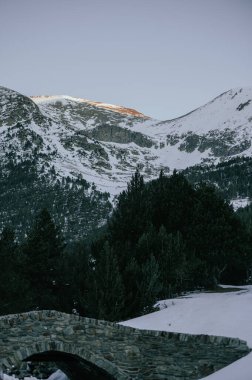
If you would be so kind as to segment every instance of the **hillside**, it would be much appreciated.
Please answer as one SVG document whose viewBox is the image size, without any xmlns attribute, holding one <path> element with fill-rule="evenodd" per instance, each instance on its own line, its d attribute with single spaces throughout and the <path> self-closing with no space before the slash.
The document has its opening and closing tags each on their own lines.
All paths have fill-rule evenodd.
<svg viewBox="0 0 252 380">
<path fill-rule="evenodd" d="M 225 197 L 230 201 L 246 195 L 249 203 L 251 182 L 249 176 L 245 189 L 233 188 L 233 162 L 243 156 L 249 159 L 243 159 L 240 176 L 250 172 L 251 160 L 252 88 L 245 88 L 228 91 L 205 105 L 175 120 L 157 121 L 133 109 L 67 96 L 38 96 L 30 98 L 0 86 L 0 128 L 1 160 L 0 171 L 1 201 L 0 212 L 2 225 L 14 224 L 20 238 L 24 235 L 34 214 L 44 206 L 48 207 L 68 239 L 84 238 L 103 224 L 109 214 L 114 197 L 122 191 L 137 168 L 147 181 L 157 177 L 161 169 L 168 175 L 175 169 L 181 170 L 190 167 L 185 173 L 191 182 L 199 182 L 203 179 L 216 184 L 221 188 Z M 225 165 L 225 185 L 223 190 L 220 181 L 210 173 L 220 172 L 218 165 Z"/>
</svg>

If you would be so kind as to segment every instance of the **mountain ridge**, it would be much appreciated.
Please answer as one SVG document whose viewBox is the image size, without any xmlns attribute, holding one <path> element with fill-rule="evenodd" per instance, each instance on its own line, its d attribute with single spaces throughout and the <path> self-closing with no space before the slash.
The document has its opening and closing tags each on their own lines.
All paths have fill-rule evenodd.
<svg viewBox="0 0 252 380">
<path fill-rule="evenodd" d="M 199 165 L 205 167 L 227 162 L 232 159 L 252 156 L 252 87 L 230 90 L 188 114 L 172 120 L 163 121 L 142 117 L 140 112 L 130 113 L 118 112 L 118 106 L 108 107 L 106 103 L 96 102 L 65 96 L 30 98 L 10 89 L 0 87 L 0 150 L 2 181 L 4 188 L 8 190 L 8 179 L 13 181 L 14 167 L 26 168 L 26 173 L 33 173 L 32 186 L 45 190 L 45 186 L 55 190 L 62 206 L 57 206 L 55 199 L 52 206 L 53 212 L 64 225 L 63 229 L 67 228 L 63 216 L 68 206 L 68 220 L 74 217 L 69 215 L 70 208 L 72 214 L 80 215 L 77 204 L 75 212 L 62 198 L 71 196 L 71 191 L 82 188 L 82 196 L 88 206 L 89 211 L 80 224 L 87 223 L 88 218 L 92 218 L 92 207 L 99 207 L 97 203 L 102 202 L 101 213 L 96 212 L 96 220 L 89 226 L 101 225 L 106 218 L 111 206 L 106 202 L 111 201 L 124 189 L 137 168 L 147 181 L 156 178 L 162 169 L 165 174 L 170 174 L 174 169 L 181 170 Z M 37 208 L 46 202 L 42 196 Z M 191 178 L 199 178 L 192 174 Z M 17 192 L 19 184 L 15 184 Z M 5 202 L 4 195 L 1 200 Z M 6 212 L 4 205 L 2 211 Z M 40 182 L 43 178 L 44 185 Z M 246 164 L 251 165 L 249 160 Z"/>
<path fill-rule="evenodd" d="M 147 180 L 155 177 L 162 168 L 167 174 L 175 169 L 181 170 L 193 165 L 218 163 L 240 155 L 252 155 L 251 141 L 252 107 L 252 88 L 228 90 L 211 101 L 191 112 L 176 119 L 161 122 L 151 118 L 147 119 L 133 115 L 122 114 L 113 108 L 108 109 L 99 106 L 106 104 L 65 96 L 60 96 L 28 98 L 14 91 L 4 88 L 0 88 L 0 105 L 7 92 L 14 106 L 10 116 L 6 123 L 4 116 L 10 114 L 9 110 L 1 113 L 0 124 L 10 126 L 18 122 L 22 122 L 30 126 L 30 131 L 37 134 L 43 141 L 45 145 L 54 146 L 57 153 L 53 163 L 60 176 L 88 176 L 87 180 L 92 182 L 102 191 L 108 191 L 115 195 L 120 192 L 137 168 L 144 174 Z M 11 115 L 15 112 L 17 121 Z M 8 95 L 4 102 L 8 105 Z M 12 99 L 16 97 L 17 105 Z M 116 181 L 119 186 L 114 186 Z"/>
<path fill-rule="evenodd" d="M 74 97 L 66 95 L 44 95 L 40 96 L 30 96 L 30 100 L 31 99 L 37 104 L 39 104 L 43 102 L 55 102 L 65 100 L 69 100 L 74 101 L 80 103 L 85 103 L 116 112 L 124 114 L 142 118 L 145 119 L 149 119 L 150 117 L 143 114 L 135 109 L 126 107 L 120 105 L 116 105 L 108 103 L 98 101 L 94 101 L 87 99 Z"/>
</svg>

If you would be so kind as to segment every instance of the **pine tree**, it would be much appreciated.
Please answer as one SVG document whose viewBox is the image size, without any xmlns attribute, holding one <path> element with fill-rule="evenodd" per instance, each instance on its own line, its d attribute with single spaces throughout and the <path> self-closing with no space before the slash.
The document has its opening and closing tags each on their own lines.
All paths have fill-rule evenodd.
<svg viewBox="0 0 252 380">
<path fill-rule="evenodd" d="M 123 313 L 123 317 L 124 319 L 132 317 L 137 316 L 142 312 L 141 308 L 143 301 L 139 285 L 139 281 L 141 277 L 141 265 L 139 265 L 135 257 L 131 256 L 128 261 L 122 273 L 123 280 L 125 291 L 125 298 L 124 302 L 125 306 Z"/>
<path fill-rule="evenodd" d="M 141 266 L 141 275 L 139 280 L 138 278 L 138 289 L 140 297 L 139 309 L 141 313 L 146 313 L 152 311 L 154 305 L 157 300 L 160 293 L 162 289 L 162 282 L 161 284 L 159 265 L 157 261 L 152 254 L 147 261 Z"/>
<path fill-rule="evenodd" d="M 146 262 L 151 256 L 152 255 L 156 256 L 158 247 L 157 246 L 157 234 L 156 230 L 152 224 L 151 224 L 148 229 L 146 227 L 146 231 L 140 236 L 136 245 L 136 251 L 135 256 L 137 261 L 140 265 Z"/>
<path fill-rule="evenodd" d="M 22 274 L 22 258 L 17 244 L 15 241 L 15 236 L 14 232 L 11 228 L 7 227 L 1 232 L 0 243 L 0 266 L 1 270 L 0 291 L 1 298 L 0 309 L 0 314 L 6 314 L 15 313 L 27 310 L 26 299 L 27 289 L 27 285 Z"/>
<path fill-rule="evenodd" d="M 248 240 L 248 236 L 239 220 L 235 215 L 232 208 L 216 193 L 214 188 L 202 184 L 196 191 L 196 200 L 192 210 L 193 222 L 188 229 L 187 240 L 188 254 L 192 254 L 196 256 L 201 262 L 205 263 L 205 279 L 201 286 L 215 287 L 221 279 L 237 283 L 244 280 L 246 276 L 246 267 L 248 264 L 249 255 Z"/>
<path fill-rule="evenodd" d="M 83 242 L 79 241 L 73 245 L 70 251 L 64 253 L 60 271 L 61 273 L 61 277 L 60 284 L 64 293 L 64 305 L 61 306 L 64 311 L 71 312 L 74 308 L 81 315 L 85 316 L 87 315 L 91 315 L 93 311 L 93 292 L 94 286 L 92 273 L 93 269 L 90 260 L 89 250 Z"/>
<path fill-rule="evenodd" d="M 182 237 L 180 231 L 175 234 L 167 234 L 165 227 L 161 225 L 158 235 L 158 240 L 157 244 L 159 248 L 158 256 L 158 260 L 160 267 L 161 275 L 161 279 L 163 286 L 163 290 L 162 297 L 171 297 L 183 290 L 184 285 L 185 287 L 186 275 L 186 265 L 185 244 Z"/>
<path fill-rule="evenodd" d="M 132 178 L 125 192 L 119 195 L 117 204 L 108 223 L 105 237 L 109 242 L 110 249 L 117 260 L 119 274 L 124 287 L 125 297 L 123 319 L 141 314 L 147 308 L 151 307 L 157 296 L 164 297 L 169 297 L 186 290 L 190 290 L 200 287 L 214 288 L 219 280 L 240 282 L 245 280 L 248 272 L 251 267 L 251 249 L 249 245 L 249 235 L 235 215 L 233 209 L 218 195 L 214 189 L 204 185 L 193 188 L 182 174 L 174 172 L 172 176 L 166 178 L 161 171 L 158 179 L 145 184 L 138 171 Z M 94 247 L 94 258 L 99 260 L 103 238 Z"/>
<path fill-rule="evenodd" d="M 146 226 L 146 210 L 147 210 L 145 202 L 145 185 L 142 177 L 138 171 L 136 171 L 128 185 L 126 191 L 124 191 L 119 195 L 116 207 L 113 212 L 108 225 L 109 240 L 114 242 L 119 240 L 122 244 L 127 241 L 133 244 L 135 244 L 138 239 L 140 234 L 143 233 Z"/>
<path fill-rule="evenodd" d="M 149 218 L 151 222 L 155 227 L 157 232 L 162 225 L 166 228 L 168 233 L 175 233 L 179 230 L 182 234 L 191 221 L 191 211 L 194 200 L 194 190 L 183 175 L 174 172 L 172 176 L 168 177 L 164 176 L 161 171 L 159 178 L 147 184 L 147 193 L 149 212 Z"/>
<path fill-rule="evenodd" d="M 30 286 L 30 299 L 31 307 L 36 308 L 45 308 L 54 309 L 60 307 L 60 301 L 59 286 L 60 272 L 59 274 L 60 260 L 64 249 L 64 245 L 62 237 L 58 227 L 56 227 L 49 213 L 46 209 L 43 209 L 36 218 L 33 228 L 28 235 L 27 241 L 23 248 L 26 260 L 26 276 Z"/>
<path fill-rule="evenodd" d="M 96 289 L 96 294 L 98 313 L 98 318 L 107 320 L 111 321 L 120 320 L 122 315 L 122 311 L 124 306 L 124 292 L 123 285 L 117 262 L 117 259 L 113 252 L 113 249 L 111 249 L 108 242 L 105 242 L 103 249 L 101 253 L 95 269 Z"/>
</svg>

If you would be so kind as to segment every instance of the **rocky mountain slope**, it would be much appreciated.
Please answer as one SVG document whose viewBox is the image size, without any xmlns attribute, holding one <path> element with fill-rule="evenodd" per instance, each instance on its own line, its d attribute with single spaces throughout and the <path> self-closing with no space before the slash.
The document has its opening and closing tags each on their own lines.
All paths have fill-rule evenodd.
<svg viewBox="0 0 252 380">
<path fill-rule="evenodd" d="M 231 160 L 237 160 L 239 156 L 251 157 L 252 119 L 252 88 L 243 88 L 228 91 L 205 105 L 177 119 L 165 121 L 158 121 L 144 115 L 137 111 L 123 107 L 66 96 L 38 96 L 30 98 L 0 86 L 0 179 L 1 193 L 0 212 L 2 225 L 13 224 L 21 237 L 29 226 L 28 221 L 37 210 L 44 206 L 49 208 L 69 239 L 84 237 L 104 222 L 111 209 L 111 200 L 124 188 L 137 167 L 147 180 L 157 177 L 162 168 L 166 174 L 175 169 L 183 169 L 197 165 L 212 170 L 218 164 L 227 164 Z M 249 158 L 246 165 L 251 165 Z M 194 181 L 201 180 L 195 177 Z"/>
</svg>

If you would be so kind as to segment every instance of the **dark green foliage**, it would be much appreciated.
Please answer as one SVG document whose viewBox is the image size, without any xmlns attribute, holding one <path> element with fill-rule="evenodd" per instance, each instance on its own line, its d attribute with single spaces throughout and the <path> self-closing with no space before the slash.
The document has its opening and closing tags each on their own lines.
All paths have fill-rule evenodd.
<svg viewBox="0 0 252 380">
<path fill-rule="evenodd" d="M 137 170 L 129 183 L 128 182 L 127 190 L 124 191 L 119 195 L 116 208 L 114 210 L 112 216 L 109 221 L 109 237 L 110 241 L 123 241 L 128 240 L 135 244 L 139 236 L 146 228 L 146 211 L 144 200 L 145 193 L 144 191 L 145 187 L 144 183 L 143 178 Z"/>
<path fill-rule="evenodd" d="M 12 225 L 15 230 L 18 241 L 24 241 L 26 232 L 30 229 L 37 211 L 43 208 L 47 208 L 53 217 L 55 221 L 61 228 L 63 234 L 67 242 L 73 242 L 82 239 L 92 239 L 94 234 L 98 229 L 98 225 L 106 219 L 111 209 L 111 206 L 108 200 L 108 194 L 99 192 L 94 189 L 87 191 L 90 185 L 83 178 L 60 178 L 55 175 L 55 171 L 53 167 L 49 170 L 49 165 L 40 153 L 39 158 L 43 160 L 43 164 L 39 170 L 34 157 L 34 161 L 28 160 L 21 162 L 15 163 L 10 156 L 4 169 L 0 169 L 0 231 L 7 225 Z"/>
<path fill-rule="evenodd" d="M 156 228 L 157 231 L 163 224 L 169 233 L 175 233 L 180 230 L 182 233 L 191 222 L 192 217 L 191 212 L 194 199 L 194 190 L 183 175 L 174 172 L 172 176 L 166 177 L 161 173 L 159 179 L 149 182 L 146 187 L 146 191 L 148 195 L 148 199 L 150 220 Z"/>
<path fill-rule="evenodd" d="M 23 311 L 27 302 L 27 295 L 28 283 L 24 279 L 22 275 L 23 263 L 23 258 L 21 253 L 18 248 L 18 246 L 15 241 L 15 237 L 14 232 L 11 228 L 6 227 L 2 232 L 0 240 L 0 266 L 1 270 L 0 293 L 0 297 L 1 301 L 0 306 L 0 314 L 8 314 Z"/>
<path fill-rule="evenodd" d="M 243 208 L 238 209 L 236 213 L 237 215 L 246 227 L 247 232 L 251 235 L 251 240 L 252 238 L 252 206 L 251 204 Z"/>
<path fill-rule="evenodd" d="M 98 260 L 95 266 L 96 273 L 95 278 L 95 282 L 96 300 L 98 315 L 97 317 L 101 319 L 114 320 L 120 320 L 122 315 L 122 311 L 124 306 L 124 289 L 121 277 L 118 266 L 117 259 L 115 255 L 108 242 L 105 242 L 102 250 Z"/>
<path fill-rule="evenodd" d="M 125 292 L 123 318 L 138 315 L 150 309 L 158 298 L 170 297 L 183 291 L 198 288 L 215 288 L 220 281 L 238 284 L 246 280 L 248 269 L 251 265 L 251 251 L 248 234 L 230 206 L 216 193 L 214 188 L 204 185 L 193 188 L 183 175 L 175 172 L 169 177 L 165 177 L 162 172 L 157 180 L 144 184 L 143 179 L 137 171 L 129 184 L 126 191 L 119 195 L 117 205 L 108 223 L 106 235 L 109 241 L 110 249 L 117 258 L 118 266 L 117 270 L 120 274 Z M 100 260 L 105 255 L 102 240 L 92 247 L 94 256 Z M 106 305 L 111 307 L 111 303 Z"/>
<path fill-rule="evenodd" d="M 252 157 L 238 157 L 216 165 L 198 165 L 185 169 L 183 173 L 191 184 L 198 184 L 202 182 L 216 185 L 216 191 L 227 200 L 230 200 L 241 197 L 241 198 L 248 197 L 252 199 Z"/>
<path fill-rule="evenodd" d="M 1 314 L 28 310 L 36 308 L 55 309 L 70 312 L 74 310 L 82 315 L 115 321 L 139 315 L 152 310 L 156 300 L 172 297 L 184 291 L 200 288 L 214 289 L 220 281 L 228 283 L 239 284 L 247 280 L 252 267 L 251 252 L 252 241 L 251 226 L 251 207 L 239 212 L 240 218 L 248 224 L 246 228 L 230 206 L 217 194 L 214 188 L 203 184 L 193 187 L 182 174 L 174 172 L 172 176 L 166 178 L 161 171 L 159 178 L 146 184 L 140 174 L 136 172 L 125 191 L 119 195 L 116 206 L 107 224 L 98 238 L 89 246 L 82 241 L 72 243 L 65 247 L 61 232 L 47 210 L 43 209 L 36 218 L 23 244 L 19 246 L 16 242 L 13 231 L 7 228 L 2 233 L 0 241 L 0 264 L 3 271 L 0 289 L 3 302 L 0 309 Z"/>
<path fill-rule="evenodd" d="M 180 232 L 178 232 L 175 234 L 167 234 L 165 227 L 162 225 L 157 236 L 158 240 L 158 257 L 160 265 L 161 273 L 161 280 L 163 288 L 162 291 L 162 298 L 167 297 L 171 297 L 175 294 L 179 294 L 186 286 L 186 277 L 187 273 L 186 262 L 186 257 L 185 244 L 182 236 Z"/>
<path fill-rule="evenodd" d="M 137 276 L 137 280 L 139 295 L 139 312 L 144 313 L 149 312 L 153 310 L 153 303 L 157 298 L 161 291 L 162 287 L 159 265 L 156 258 L 152 254 L 146 261 L 141 264 L 139 278 Z"/>
<path fill-rule="evenodd" d="M 69 247 L 64 251 L 59 268 L 60 275 L 59 288 L 58 292 L 60 295 L 61 302 L 60 307 L 61 310 L 69 313 L 75 308 L 81 315 L 92 315 L 95 313 L 96 309 L 93 298 L 94 280 L 92 274 L 93 270 L 88 247 L 81 241 Z"/>
<path fill-rule="evenodd" d="M 60 264 L 64 248 L 64 244 L 59 230 L 55 225 L 50 215 L 46 209 L 43 209 L 36 218 L 34 225 L 28 236 L 27 241 L 23 248 L 24 256 L 25 254 L 25 272 L 26 278 L 29 283 L 30 305 L 32 308 L 49 309 L 56 309 L 60 307 L 60 299 L 58 290 L 60 285 Z"/>
<path fill-rule="evenodd" d="M 244 280 L 246 276 L 244 272 L 244 265 L 240 263 L 245 263 L 248 250 L 248 237 L 244 231 L 243 227 L 238 219 L 235 215 L 232 208 L 220 197 L 216 195 L 214 188 L 204 185 L 197 188 L 195 195 L 197 200 L 193 212 L 193 223 L 190 227 L 188 232 L 187 241 L 188 251 L 193 253 L 203 262 L 207 263 L 207 272 L 205 276 L 205 282 L 202 283 L 203 287 L 208 285 L 215 286 L 220 279 L 223 281 L 227 280 L 232 283 L 238 283 Z M 235 270 L 230 269 L 235 263 Z"/>
</svg>

